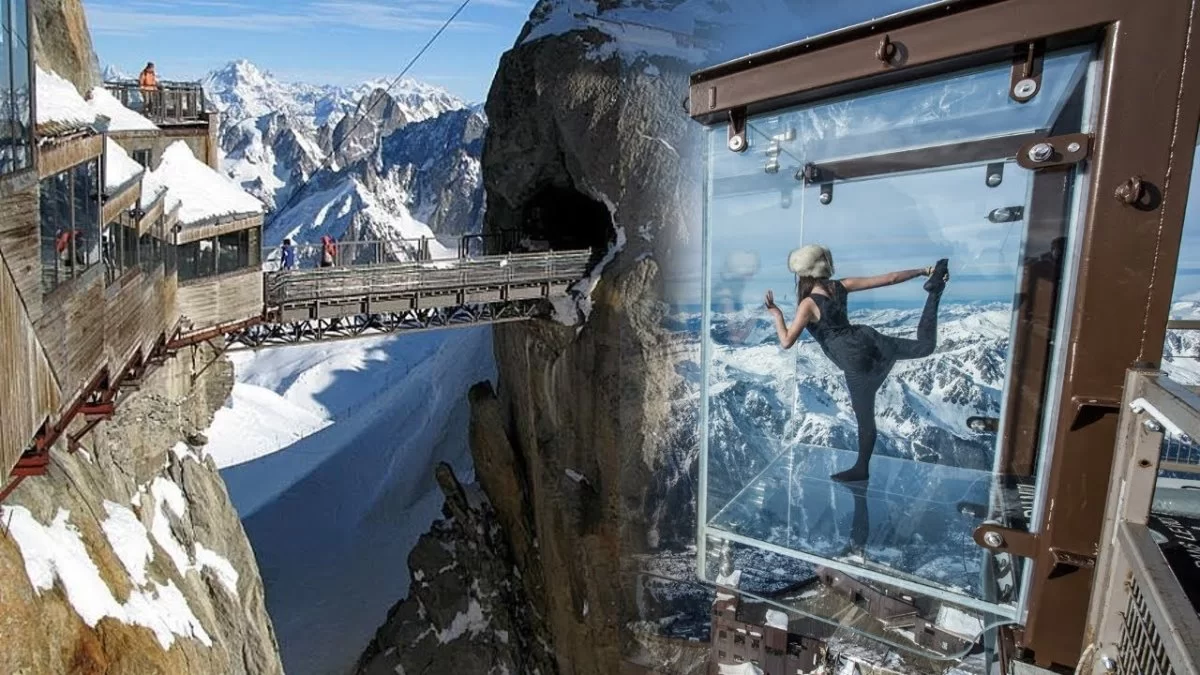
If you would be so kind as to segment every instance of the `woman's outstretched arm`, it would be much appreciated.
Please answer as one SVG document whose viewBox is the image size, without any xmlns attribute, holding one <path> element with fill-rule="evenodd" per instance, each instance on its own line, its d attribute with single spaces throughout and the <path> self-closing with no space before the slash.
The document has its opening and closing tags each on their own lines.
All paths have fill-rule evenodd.
<svg viewBox="0 0 1200 675">
<path fill-rule="evenodd" d="M 897 271 L 869 277 L 851 277 L 840 280 L 842 284 L 848 292 L 852 292 L 865 290 L 902 283 L 923 276 L 927 276 L 932 273 L 932 266 L 926 268 Z"/>
<path fill-rule="evenodd" d="M 806 298 L 798 305 L 796 314 L 791 324 L 787 326 L 782 310 L 774 302 L 772 290 L 766 293 L 766 304 L 768 312 L 772 315 L 781 345 L 785 350 L 791 348 L 799 338 L 807 324 L 812 317 L 812 301 Z"/>
</svg>

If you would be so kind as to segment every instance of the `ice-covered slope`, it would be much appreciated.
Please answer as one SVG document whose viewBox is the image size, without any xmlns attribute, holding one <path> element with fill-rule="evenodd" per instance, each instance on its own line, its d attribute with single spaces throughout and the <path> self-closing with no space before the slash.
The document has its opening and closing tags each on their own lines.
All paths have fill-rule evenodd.
<svg viewBox="0 0 1200 675">
<path fill-rule="evenodd" d="M 474 476 L 467 445 L 468 387 L 479 381 L 495 378 L 488 328 L 468 329 L 286 348 L 235 356 L 237 380 L 230 402 L 218 413 L 210 432 L 209 450 L 224 468 L 222 473 L 255 550 L 267 590 L 267 606 L 276 626 L 287 673 L 343 673 L 355 660 L 396 599 L 407 594 L 409 579 L 405 558 L 439 513 L 443 497 L 432 476 L 436 462 L 447 461 L 466 483 Z"/>
</svg>

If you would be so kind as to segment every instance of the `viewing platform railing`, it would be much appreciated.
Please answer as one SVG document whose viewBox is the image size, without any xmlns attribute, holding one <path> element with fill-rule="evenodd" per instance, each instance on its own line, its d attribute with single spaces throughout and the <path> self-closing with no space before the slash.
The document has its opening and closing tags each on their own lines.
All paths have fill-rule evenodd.
<svg viewBox="0 0 1200 675">
<path fill-rule="evenodd" d="M 137 111 L 157 124 L 184 124 L 205 121 L 208 112 L 203 89 L 199 82 L 184 82 L 160 81 L 156 90 L 142 90 L 136 81 L 110 81 L 104 83 L 105 88 L 127 108 Z"/>
<path fill-rule="evenodd" d="M 1077 672 L 1149 675 L 1195 675 L 1200 672 L 1200 619 L 1184 584 L 1190 585 L 1192 598 L 1198 597 L 1194 585 L 1200 574 L 1200 490 L 1190 489 L 1194 484 L 1177 476 L 1200 478 L 1200 451 L 1192 439 L 1200 439 L 1200 395 L 1157 371 L 1131 370 L 1127 376 L 1104 527 L 1088 619 L 1091 661 Z M 1174 566 L 1165 556 L 1173 546 Z M 1164 536 L 1163 528 L 1175 537 Z"/>
</svg>

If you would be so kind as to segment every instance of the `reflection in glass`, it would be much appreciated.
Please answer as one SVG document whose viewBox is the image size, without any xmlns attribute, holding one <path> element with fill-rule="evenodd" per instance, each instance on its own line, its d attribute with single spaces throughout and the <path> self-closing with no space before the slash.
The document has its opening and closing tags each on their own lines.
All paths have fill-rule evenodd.
<svg viewBox="0 0 1200 675">
<path fill-rule="evenodd" d="M 0 0 L 0 174 L 6 174 L 16 170 L 17 132 L 12 87 L 13 38 L 11 32 L 11 15 L 10 0 Z"/>
<path fill-rule="evenodd" d="M 70 170 L 72 183 L 72 204 L 74 221 L 76 257 L 84 270 L 99 263 L 101 258 L 100 223 L 99 170 L 97 161 L 93 160 L 79 165 Z"/>
<path fill-rule="evenodd" d="M 14 109 L 13 124 L 13 147 L 14 171 L 32 167 L 32 105 L 30 73 L 30 42 L 28 32 L 28 0 L 12 0 L 12 37 L 10 43 L 12 47 L 12 90 L 11 95 Z"/>
<path fill-rule="evenodd" d="M 1185 212 L 1183 232 L 1173 289 L 1170 319 L 1186 321 L 1200 320 L 1200 208 L 1196 207 L 1200 192 L 1200 153 L 1193 153 L 1188 202 Z M 1200 385 L 1200 331 L 1194 330 L 1173 329 L 1168 331 L 1164 347 L 1163 368 L 1173 380 L 1190 385 Z"/>
<path fill-rule="evenodd" d="M 1056 358 L 1053 339 L 1067 255 L 1075 169 L 1062 169 L 1049 180 L 1019 167 L 1012 158 L 1028 134 L 1072 133 L 1083 128 L 1090 51 L 1081 49 L 1047 55 L 1044 88 L 1032 102 L 1020 105 L 1008 97 L 1011 68 L 1007 63 L 751 118 L 751 150 L 737 154 L 726 149 L 726 128 L 710 129 L 705 238 L 708 254 L 702 336 L 704 347 L 701 557 L 711 562 L 706 542 L 736 543 L 878 584 L 1008 617 L 1016 616 L 1022 570 L 1017 560 L 990 557 L 971 537 L 984 521 L 1026 529 L 1036 475 L 1042 394 Z M 796 172 L 807 164 L 838 169 L 814 181 Z M 933 649 L 937 646 L 914 632 L 907 644 Z"/>
</svg>

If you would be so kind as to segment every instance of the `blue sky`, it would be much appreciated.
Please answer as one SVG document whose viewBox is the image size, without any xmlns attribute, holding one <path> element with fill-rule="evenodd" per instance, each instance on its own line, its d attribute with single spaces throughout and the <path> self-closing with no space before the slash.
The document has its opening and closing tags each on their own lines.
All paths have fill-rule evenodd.
<svg viewBox="0 0 1200 675">
<path fill-rule="evenodd" d="M 99 59 L 134 74 L 151 59 L 165 79 L 195 79 L 233 59 L 245 58 L 285 80 L 350 85 L 374 78 L 394 77 L 460 4 L 461 0 L 83 0 Z M 472 101 L 483 101 L 502 53 L 511 48 L 535 0 L 473 0 L 409 74 Z"/>
</svg>

